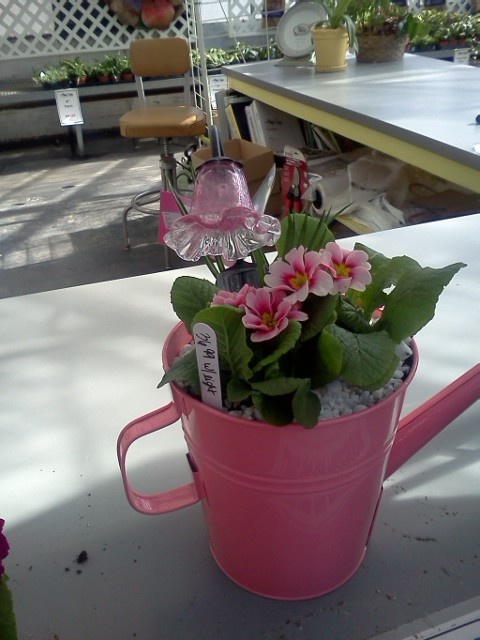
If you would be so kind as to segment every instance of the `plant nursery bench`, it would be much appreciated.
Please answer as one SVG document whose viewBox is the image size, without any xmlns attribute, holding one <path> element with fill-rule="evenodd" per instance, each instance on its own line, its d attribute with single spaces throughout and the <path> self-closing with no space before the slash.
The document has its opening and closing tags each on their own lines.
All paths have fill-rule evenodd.
<svg viewBox="0 0 480 640">
<path fill-rule="evenodd" d="M 476 122 L 476 117 L 480 112 L 480 68 L 446 62 L 407 53 L 400 62 L 372 64 L 357 63 L 355 58 L 349 58 L 346 71 L 331 73 L 315 73 L 313 67 L 282 66 L 276 61 L 261 62 L 223 67 L 230 88 L 300 118 L 331 130 L 355 141 L 425 170 L 444 179 L 478 193 L 480 192 L 480 127 Z"/>
</svg>

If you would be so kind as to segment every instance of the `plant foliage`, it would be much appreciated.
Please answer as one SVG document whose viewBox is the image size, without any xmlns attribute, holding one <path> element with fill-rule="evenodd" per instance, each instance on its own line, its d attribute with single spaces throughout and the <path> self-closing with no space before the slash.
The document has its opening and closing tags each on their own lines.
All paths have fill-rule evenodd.
<svg viewBox="0 0 480 640">
<path fill-rule="evenodd" d="M 295 420 L 310 429 L 317 423 L 321 405 L 313 389 L 338 377 L 360 387 L 371 390 L 379 389 L 390 379 L 398 364 L 397 347 L 400 342 L 414 335 L 432 319 L 438 299 L 443 289 L 464 265 L 460 263 L 437 269 L 421 266 L 407 255 L 389 258 L 362 245 L 356 245 L 355 249 L 367 253 L 370 267 L 371 283 L 362 290 L 351 289 L 321 296 L 311 293 L 298 305 L 308 317 L 305 321 L 290 320 L 284 330 L 263 341 L 252 341 L 253 331 L 244 325 L 245 305 L 223 304 L 211 306 L 218 287 L 206 280 L 185 276 L 177 277 L 171 293 L 174 310 L 190 331 L 197 322 L 206 323 L 214 329 L 217 337 L 223 394 L 232 403 L 241 402 L 253 405 L 267 422 L 282 426 Z M 291 251 L 301 246 L 307 251 L 323 252 L 327 244 L 332 242 L 332 235 L 323 222 L 303 214 L 291 214 L 282 221 L 282 234 L 278 244 L 278 256 L 275 261 L 284 261 Z M 198 375 L 196 371 L 195 354 L 193 350 L 187 358 L 179 358 L 163 378 L 160 385 L 181 380 L 198 393 Z"/>
</svg>

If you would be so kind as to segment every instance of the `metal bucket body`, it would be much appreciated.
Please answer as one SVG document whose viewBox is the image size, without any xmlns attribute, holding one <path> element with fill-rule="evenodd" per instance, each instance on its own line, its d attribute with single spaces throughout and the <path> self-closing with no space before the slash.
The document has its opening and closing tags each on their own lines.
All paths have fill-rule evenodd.
<svg viewBox="0 0 480 640">
<path fill-rule="evenodd" d="M 393 394 L 373 407 L 347 417 L 323 421 L 310 431 L 297 424 L 277 427 L 261 422 L 247 421 L 216 410 L 190 396 L 176 385 L 171 385 L 175 405 L 180 414 L 192 465 L 197 470 L 196 485 L 201 497 L 213 555 L 224 572 L 239 585 L 255 593 L 278 599 L 307 599 L 332 591 L 350 578 L 362 563 L 380 497 L 389 453 L 393 443 L 405 393 L 416 367 L 416 361 L 405 383 Z M 179 324 L 170 335 L 164 349 L 164 365 L 167 370 L 182 347 L 190 338 L 184 326 Z"/>
</svg>

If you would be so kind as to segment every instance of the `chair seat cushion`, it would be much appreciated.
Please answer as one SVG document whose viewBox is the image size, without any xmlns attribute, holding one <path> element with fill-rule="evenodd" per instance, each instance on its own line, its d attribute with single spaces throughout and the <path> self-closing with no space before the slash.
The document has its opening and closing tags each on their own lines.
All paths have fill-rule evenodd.
<svg viewBox="0 0 480 640">
<path fill-rule="evenodd" d="M 196 136 L 201 135 L 205 132 L 206 126 L 205 114 L 195 106 L 159 106 L 133 109 L 125 114 L 119 119 L 121 136 L 134 138 L 151 137 L 157 138 L 183 136 Z"/>
</svg>

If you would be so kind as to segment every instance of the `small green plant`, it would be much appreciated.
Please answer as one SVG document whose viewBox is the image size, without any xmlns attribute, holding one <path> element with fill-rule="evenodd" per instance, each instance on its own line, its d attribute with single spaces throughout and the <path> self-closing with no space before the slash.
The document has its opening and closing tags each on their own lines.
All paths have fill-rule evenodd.
<svg viewBox="0 0 480 640">
<path fill-rule="evenodd" d="M 436 49 L 445 46 L 456 46 L 460 42 L 464 43 L 468 46 L 475 48 L 480 32 L 480 14 L 474 15 L 466 15 L 456 12 L 447 11 L 447 12 L 434 9 L 426 9 L 418 13 L 417 18 L 422 27 L 419 30 L 411 39 L 412 46 L 419 49 Z"/>
<path fill-rule="evenodd" d="M 64 60 L 61 64 L 65 69 L 69 78 L 71 79 L 81 77 L 85 75 L 86 63 L 77 57 L 73 59 L 68 59 Z"/>
<path fill-rule="evenodd" d="M 320 21 L 316 24 L 316 28 L 331 28 L 329 29 L 345 28 L 348 34 L 349 43 L 352 48 L 357 49 L 358 46 L 356 32 L 355 23 L 350 13 L 353 0 L 317 0 L 318 4 L 323 8 L 326 14 L 326 18 Z"/>
<path fill-rule="evenodd" d="M 410 39 L 416 36 L 422 28 L 422 24 L 418 17 L 406 8 L 388 0 L 353 0 L 351 8 L 352 16 L 355 22 L 357 33 L 363 35 L 369 34 L 374 35 L 388 35 L 403 36 L 408 35 Z"/>
<path fill-rule="evenodd" d="M 100 65 L 106 75 L 115 76 L 119 76 L 123 69 L 123 57 L 115 54 L 107 54 L 104 58 L 100 63 Z"/>
<path fill-rule="evenodd" d="M 217 69 L 224 65 L 235 64 L 277 58 L 281 57 L 276 42 L 272 41 L 267 45 L 259 46 L 242 43 L 238 43 L 236 48 L 227 50 L 219 48 L 210 48 L 205 51 L 205 60 L 207 69 Z M 199 52 L 192 49 L 192 59 L 195 65 L 199 65 L 201 61 Z"/>
<path fill-rule="evenodd" d="M 66 69 L 63 65 L 47 65 L 39 71 L 36 71 L 33 79 L 35 82 L 47 87 L 59 85 L 68 85 L 68 73 Z"/>
</svg>

